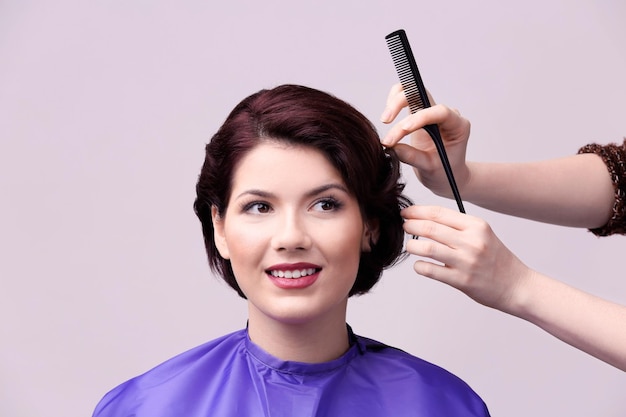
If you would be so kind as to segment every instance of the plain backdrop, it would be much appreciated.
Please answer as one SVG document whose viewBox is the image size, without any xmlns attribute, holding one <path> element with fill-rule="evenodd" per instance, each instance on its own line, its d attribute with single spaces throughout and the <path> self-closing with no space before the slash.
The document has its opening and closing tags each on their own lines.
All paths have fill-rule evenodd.
<svg viewBox="0 0 626 417">
<path fill-rule="evenodd" d="M 468 158 L 489 161 L 524 161 L 571 155 L 588 142 L 621 142 L 626 133 L 625 103 L 626 91 L 626 4 L 621 0 L 578 1 L 530 0 L 519 2 L 446 0 L 434 1 L 298 1 L 0 0 L 0 417 L 88 417 L 104 392 L 178 353 L 246 325 L 246 303 L 208 270 L 198 221 L 191 209 L 205 144 L 237 102 L 254 91 L 284 83 L 298 83 L 328 91 L 352 103 L 374 121 L 381 134 L 389 128 L 378 122 L 390 86 L 398 81 L 383 36 L 399 28 L 406 29 L 425 83 L 437 101 L 459 108 L 473 123 Z M 488 404 L 493 416 L 626 416 L 626 374 L 559 341 L 529 323 L 475 303 L 457 290 L 414 274 L 410 258 L 386 274 L 371 294 L 352 300 L 348 318 L 356 333 L 381 340 L 448 369 L 468 382 Z M 557 227 L 489 212 L 467 203 L 467 213 L 485 218 L 504 242 L 530 266 L 591 293 L 626 305 L 626 278 L 623 265 L 625 237 L 596 238 L 586 230 Z M 415 202 L 456 207 L 453 201 L 435 197 L 404 170 L 408 193 Z"/>
</svg>

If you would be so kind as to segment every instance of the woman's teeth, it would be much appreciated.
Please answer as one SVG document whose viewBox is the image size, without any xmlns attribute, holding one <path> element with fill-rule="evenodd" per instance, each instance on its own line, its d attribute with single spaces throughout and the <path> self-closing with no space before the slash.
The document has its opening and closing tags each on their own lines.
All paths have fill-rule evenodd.
<svg viewBox="0 0 626 417">
<path fill-rule="evenodd" d="M 274 270 L 270 271 L 270 274 L 275 277 L 294 279 L 314 274 L 316 270 L 313 268 L 307 268 L 309 269 L 295 270 L 285 270 L 287 271 L 279 270 Z"/>
</svg>

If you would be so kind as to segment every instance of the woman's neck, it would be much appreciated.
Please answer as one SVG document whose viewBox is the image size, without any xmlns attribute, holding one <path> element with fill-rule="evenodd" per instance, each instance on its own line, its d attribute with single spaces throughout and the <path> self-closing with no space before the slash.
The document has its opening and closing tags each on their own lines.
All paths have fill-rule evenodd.
<svg viewBox="0 0 626 417">
<path fill-rule="evenodd" d="M 257 312 L 250 311 L 248 325 L 248 332 L 251 340 L 273 356 L 286 361 L 293 361 L 311 363 L 319 363 L 328 361 L 338 358 L 349 349 L 349 337 L 344 315 L 339 317 L 335 315 L 326 320 L 322 319 L 312 321 L 287 323 L 269 318 Z"/>
</svg>

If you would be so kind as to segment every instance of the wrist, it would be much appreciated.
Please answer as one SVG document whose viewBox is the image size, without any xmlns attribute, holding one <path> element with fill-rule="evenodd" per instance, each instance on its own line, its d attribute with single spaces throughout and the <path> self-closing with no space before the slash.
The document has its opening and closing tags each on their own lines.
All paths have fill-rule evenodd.
<svg viewBox="0 0 626 417">
<path fill-rule="evenodd" d="M 516 285 L 513 289 L 507 311 L 507 313 L 534 323 L 541 318 L 542 303 L 549 302 L 549 300 L 545 300 L 541 294 L 545 291 L 541 289 L 548 284 L 549 278 L 534 270 L 527 268 L 518 279 Z"/>
</svg>

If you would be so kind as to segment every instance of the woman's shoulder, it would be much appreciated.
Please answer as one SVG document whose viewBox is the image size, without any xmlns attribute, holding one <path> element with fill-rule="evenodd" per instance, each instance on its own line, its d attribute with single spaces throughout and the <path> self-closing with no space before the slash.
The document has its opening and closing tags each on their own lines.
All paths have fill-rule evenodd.
<svg viewBox="0 0 626 417">
<path fill-rule="evenodd" d="M 190 349 L 171 358 L 160 364 L 143 374 L 135 378 L 135 380 L 140 380 L 144 386 L 156 385 L 165 380 L 169 379 L 191 367 L 197 366 L 198 362 L 202 362 L 209 361 L 216 357 L 223 359 L 229 355 L 224 355 L 235 351 L 238 346 L 245 340 L 247 332 L 243 329 L 217 338 Z"/>
<path fill-rule="evenodd" d="M 449 377 L 458 378 L 448 371 L 437 365 L 419 357 L 413 355 L 397 347 L 391 346 L 376 340 L 361 336 L 356 336 L 362 351 L 368 353 L 372 362 L 381 362 L 381 365 L 394 367 L 395 366 L 414 370 L 422 372 L 426 371 L 446 378 Z"/>
<path fill-rule="evenodd" d="M 212 340 L 181 353 L 167 360 L 144 373 L 133 378 L 119 385 L 107 393 L 98 404 L 94 412 L 93 417 L 118 416 L 115 410 L 119 408 L 124 409 L 132 408 L 130 402 L 139 397 L 145 397 L 146 393 L 152 390 L 158 391 L 174 385 L 185 384 L 189 381 L 194 379 L 196 374 L 201 373 L 207 376 L 206 370 L 232 360 L 247 336 L 246 330 L 242 329 Z"/>
<path fill-rule="evenodd" d="M 377 375 L 377 382 L 383 386 L 390 385 L 395 393 L 405 393 L 409 402 L 411 398 L 419 397 L 421 402 L 425 401 L 440 404 L 439 407 L 448 407 L 459 415 L 466 415 L 489 416 L 487 407 L 482 399 L 463 379 L 449 371 L 435 364 L 411 354 L 403 350 L 366 337 L 357 336 L 361 351 L 359 368 L 366 369 L 373 375 Z"/>
</svg>

